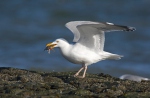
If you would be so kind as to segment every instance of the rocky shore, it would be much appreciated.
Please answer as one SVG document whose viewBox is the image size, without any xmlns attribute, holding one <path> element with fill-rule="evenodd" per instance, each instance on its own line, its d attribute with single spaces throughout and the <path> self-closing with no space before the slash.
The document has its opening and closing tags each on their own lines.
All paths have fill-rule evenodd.
<svg viewBox="0 0 150 98">
<path fill-rule="evenodd" d="M 103 73 L 95 74 L 86 74 L 86 77 L 83 79 L 75 78 L 72 76 L 76 73 L 74 72 L 53 72 L 49 73 L 32 71 L 20 69 L 12 68 L 1 67 L 0 70 L 0 98 L 61 98 L 111 98 L 150 98 L 150 81 L 146 81 L 138 82 L 127 80 L 121 80 L 118 78 L 113 77 L 109 75 L 101 74 Z"/>
</svg>

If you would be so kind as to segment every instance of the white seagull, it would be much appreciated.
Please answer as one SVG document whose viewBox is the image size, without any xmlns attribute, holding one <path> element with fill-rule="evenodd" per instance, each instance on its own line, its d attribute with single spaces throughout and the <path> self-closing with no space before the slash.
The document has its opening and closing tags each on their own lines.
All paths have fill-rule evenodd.
<svg viewBox="0 0 150 98">
<path fill-rule="evenodd" d="M 134 81 L 141 82 L 143 80 L 150 80 L 150 79 L 143 77 L 129 74 L 125 74 L 119 77 L 121 79 L 126 79 Z"/>
<path fill-rule="evenodd" d="M 121 59 L 122 56 L 120 55 L 110 53 L 103 50 L 104 49 L 105 33 L 103 32 L 120 31 L 133 31 L 136 29 L 133 27 L 125 26 L 115 25 L 112 23 L 105 22 L 107 23 L 100 22 L 84 21 L 72 21 L 67 23 L 66 22 L 66 27 L 72 31 L 74 35 L 74 37 L 73 42 L 77 42 L 74 44 L 70 44 L 64 39 L 60 38 L 55 40 L 54 42 L 50 43 L 47 44 L 45 50 L 48 50 L 49 52 L 55 47 L 59 47 L 62 54 L 64 58 L 65 58 L 69 61 L 76 64 L 81 64 L 82 66 L 82 68 L 73 76 L 75 77 L 84 78 L 86 73 L 87 67 L 87 66 L 98 62 L 102 60 L 109 59 L 114 59 L 116 60 Z M 83 75 L 79 77 L 79 73 L 84 69 Z"/>
</svg>

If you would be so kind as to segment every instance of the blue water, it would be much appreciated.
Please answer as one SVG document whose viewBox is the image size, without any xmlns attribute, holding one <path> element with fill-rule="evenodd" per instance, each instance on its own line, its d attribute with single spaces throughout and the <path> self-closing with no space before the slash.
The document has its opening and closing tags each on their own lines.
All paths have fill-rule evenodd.
<svg viewBox="0 0 150 98">
<path fill-rule="evenodd" d="M 66 22 L 77 20 L 87 20 L 94 21 L 111 22 L 117 24 L 131 26 L 136 27 L 137 30 L 134 32 L 116 32 L 106 33 L 105 51 L 122 55 L 125 56 L 120 60 L 106 60 L 92 65 L 88 67 L 88 73 L 101 73 L 110 74 L 117 77 L 123 74 L 133 74 L 142 76 L 150 78 L 150 29 L 150 7 L 149 9 L 150 0 L 4 0 L 0 2 L 0 67 L 11 67 L 45 71 L 49 72 L 54 71 L 76 71 L 82 66 L 73 64 L 64 59 L 61 55 L 58 49 L 56 49 L 49 54 L 45 50 L 44 52 L 45 45 L 49 42 L 53 41 L 57 38 L 64 38 L 71 43 L 73 38 L 73 34 L 64 26 Z"/>
</svg>

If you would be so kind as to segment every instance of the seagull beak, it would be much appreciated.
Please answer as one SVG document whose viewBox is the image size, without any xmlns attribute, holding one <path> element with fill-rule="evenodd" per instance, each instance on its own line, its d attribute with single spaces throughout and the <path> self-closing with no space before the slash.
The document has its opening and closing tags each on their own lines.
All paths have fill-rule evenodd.
<svg viewBox="0 0 150 98">
<path fill-rule="evenodd" d="M 47 47 L 43 50 L 52 50 L 57 44 L 52 43 L 49 43 L 45 46 Z"/>
</svg>

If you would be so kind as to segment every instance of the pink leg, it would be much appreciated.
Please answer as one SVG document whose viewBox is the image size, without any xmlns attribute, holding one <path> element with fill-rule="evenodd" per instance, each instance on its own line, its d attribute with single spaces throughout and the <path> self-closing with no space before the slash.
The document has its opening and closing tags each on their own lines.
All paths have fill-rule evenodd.
<svg viewBox="0 0 150 98">
<path fill-rule="evenodd" d="M 88 66 L 84 66 L 84 72 L 82 76 L 76 76 L 79 78 L 84 78 L 86 73 L 87 67 Z"/>
<path fill-rule="evenodd" d="M 74 76 L 74 77 L 78 76 L 80 72 L 84 69 L 84 65 Z"/>
<path fill-rule="evenodd" d="M 82 64 L 82 68 L 74 75 L 74 77 L 83 78 L 84 78 L 86 73 L 87 67 L 86 65 Z M 78 76 L 79 74 L 84 68 L 84 72 L 82 76 Z"/>
<path fill-rule="evenodd" d="M 87 66 L 84 67 L 84 72 L 82 78 L 84 78 L 87 70 Z"/>
</svg>

